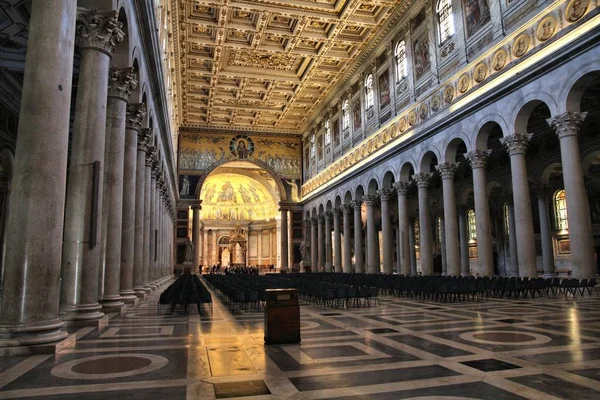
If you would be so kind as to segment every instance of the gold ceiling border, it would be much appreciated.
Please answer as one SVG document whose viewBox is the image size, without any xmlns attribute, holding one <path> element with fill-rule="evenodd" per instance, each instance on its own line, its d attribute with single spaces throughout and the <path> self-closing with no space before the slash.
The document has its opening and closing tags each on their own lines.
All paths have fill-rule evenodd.
<svg viewBox="0 0 600 400">
<path fill-rule="evenodd" d="M 571 30 L 561 38 L 566 38 L 586 14 L 597 7 L 588 0 L 576 0 L 562 1 L 556 2 L 538 14 L 520 28 L 516 30 L 443 83 L 425 99 L 394 118 L 332 164 L 302 185 L 301 192 L 303 198 L 336 178 L 340 178 L 342 174 L 349 173 L 348 169 L 364 162 L 383 146 L 388 147 L 432 117 L 440 111 L 448 109 L 455 111 L 474 99 L 475 91 L 503 73 L 513 69 L 534 54 L 543 46 L 550 44 L 549 40 L 563 30 Z M 600 23 L 600 17 L 597 15 L 588 21 L 590 29 Z"/>
</svg>

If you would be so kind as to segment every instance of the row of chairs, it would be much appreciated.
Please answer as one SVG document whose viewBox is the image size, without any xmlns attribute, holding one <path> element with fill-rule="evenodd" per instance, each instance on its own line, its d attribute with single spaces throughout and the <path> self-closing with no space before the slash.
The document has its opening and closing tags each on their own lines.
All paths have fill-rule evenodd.
<svg viewBox="0 0 600 400">
<path fill-rule="evenodd" d="M 188 304 L 196 304 L 200 314 L 202 304 L 208 304 L 212 311 L 212 297 L 209 291 L 200 280 L 197 275 L 186 272 L 177 278 L 159 297 L 159 302 L 158 313 L 161 312 L 164 306 L 168 306 L 172 315 L 177 305 L 183 305 L 185 313 L 188 313 Z"/>
</svg>

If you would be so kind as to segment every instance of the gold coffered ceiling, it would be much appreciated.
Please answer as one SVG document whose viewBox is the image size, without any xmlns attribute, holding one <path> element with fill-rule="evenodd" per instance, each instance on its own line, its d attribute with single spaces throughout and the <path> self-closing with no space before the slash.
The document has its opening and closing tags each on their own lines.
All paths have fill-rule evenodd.
<svg viewBox="0 0 600 400">
<path fill-rule="evenodd" d="M 299 133 L 335 85 L 368 51 L 400 14 L 399 3 L 406 5 L 412 1 L 393 0 L 171 0 L 171 20 L 173 24 L 173 68 L 179 124 L 185 127 L 212 128 L 289 133 Z"/>
</svg>

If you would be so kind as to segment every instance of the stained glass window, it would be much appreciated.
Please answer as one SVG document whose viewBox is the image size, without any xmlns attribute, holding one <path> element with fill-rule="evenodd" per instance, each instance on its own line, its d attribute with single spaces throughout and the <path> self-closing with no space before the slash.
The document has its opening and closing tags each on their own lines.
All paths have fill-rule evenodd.
<svg viewBox="0 0 600 400">
<path fill-rule="evenodd" d="M 560 190 L 555 193 L 554 198 L 554 202 L 556 221 L 556 225 L 558 230 L 568 230 L 567 207 L 566 198 L 566 194 L 565 190 Z"/>
<path fill-rule="evenodd" d="M 474 241 L 477 239 L 476 226 L 476 216 L 474 210 L 470 209 L 467 213 L 467 221 L 468 231 L 469 241 Z"/>
</svg>

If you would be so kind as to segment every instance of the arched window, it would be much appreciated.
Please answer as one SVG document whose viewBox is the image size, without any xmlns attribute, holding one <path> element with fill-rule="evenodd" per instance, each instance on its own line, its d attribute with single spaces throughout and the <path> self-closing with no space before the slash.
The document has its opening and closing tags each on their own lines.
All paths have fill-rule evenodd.
<svg viewBox="0 0 600 400">
<path fill-rule="evenodd" d="M 316 139 L 315 134 L 312 134 L 310 139 L 311 145 L 311 151 L 310 149 L 311 154 L 311 158 L 315 158 L 316 154 Z"/>
<path fill-rule="evenodd" d="M 415 246 L 418 247 L 420 246 L 420 232 L 419 221 L 417 218 L 414 223 L 414 230 Z"/>
<path fill-rule="evenodd" d="M 437 241 L 441 246 L 442 242 L 442 230 L 443 228 L 442 219 L 440 215 L 437 219 L 436 224 Z"/>
<path fill-rule="evenodd" d="M 556 226 L 558 230 L 568 230 L 567 207 L 566 198 L 566 194 L 565 190 L 558 190 L 554 195 L 554 204 L 556 220 Z"/>
<path fill-rule="evenodd" d="M 331 130 L 330 121 L 328 118 L 325 123 L 325 135 L 324 139 L 325 141 L 325 145 L 329 145 L 331 142 Z"/>
<path fill-rule="evenodd" d="M 397 80 L 399 81 L 407 76 L 407 68 L 406 51 L 406 47 L 405 42 L 406 41 L 402 40 L 397 43 L 395 50 L 395 54 L 397 69 Z"/>
<path fill-rule="evenodd" d="M 506 236 L 509 236 L 510 235 L 510 231 L 509 212 L 509 206 L 505 202 L 503 210 L 504 212 L 504 227 L 505 231 L 504 232 Z"/>
<path fill-rule="evenodd" d="M 442 43 L 446 41 L 450 37 L 454 34 L 454 27 L 452 11 L 452 7 L 451 0 L 439 0 L 436 9 L 438 21 L 439 42 Z"/>
<path fill-rule="evenodd" d="M 470 209 L 467 213 L 467 217 L 468 235 L 469 241 L 474 241 L 477 239 L 476 228 L 476 216 L 474 210 Z"/>
<path fill-rule="evenodd" d="M 349 128 L 350 121 L 349 106 L 349 101 L 350 100 L 346 99 L 343 101 L 342 108 L 342 129 L 345 130 Z"/>
<path fill-rule="evenodd" d="M 366 103 L 365 105 L 366 109 L 370 109 L 374 104 L 373 83 L 373 76 L 374 75 L 370 74 L 366 77 L 365 82 L 365 98 Z"/>
</svg>

